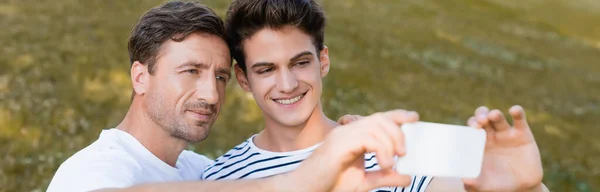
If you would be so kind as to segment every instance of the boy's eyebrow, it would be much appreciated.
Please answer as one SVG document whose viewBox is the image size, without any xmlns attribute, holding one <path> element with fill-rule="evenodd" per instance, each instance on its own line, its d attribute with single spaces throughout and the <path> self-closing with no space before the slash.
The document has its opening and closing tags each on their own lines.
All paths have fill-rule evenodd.
<svg viewBox="0 0 600 192">
<path fill-rule="evenodd" d="M 309 55 L 313 55 L 313 53 L 309 51 L 303 51 L 293 56 L 289 61 L 292 62 L 298 59 L 303 56 Z M 274 63 L 270 62 L 256 62 L 258 63 L 254 63 L 250 68 L 265 67 L 276 65 Z"/>
<path fill-rule="evenodd" d="M 274 64 L 275 63 L 267 62 L 256 62 L 258 63 L 254 63 L 251 67 L 252 68 L 264 67 L 273 66 Z"/>
<path fill-rule="evenodd" d="M 292 62 L 303 56 L 308 55 L 313 55 L 313 53 L 309 51 L 305 51 L 301 52 L 297 54 L 291 58 L 290 57 L 290 62 Z"/>
</svg>

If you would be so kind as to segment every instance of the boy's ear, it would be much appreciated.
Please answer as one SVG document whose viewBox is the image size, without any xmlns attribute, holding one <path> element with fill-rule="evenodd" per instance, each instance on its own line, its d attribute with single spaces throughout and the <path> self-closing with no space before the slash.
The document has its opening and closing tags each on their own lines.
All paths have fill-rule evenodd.
<svg viewBox="0 0 600 192">
<path fill-rule="evenodd" d="M 234 67 L 237 80 L 238 83 L 242 89 L 248 92 L 252 91 L 251 90 L 249 85 L 248 80 L 245 73 L 244 72 L 241 68 L 239 64 L 236 63 Z"/>
<path fill-rule="evenodd" d="M 143 64 L 138 61 L 135 61 L 132 65 L 130 73 L 131 73 L 131 78 L 134 91 L 134 93 L 140 95 L 144 95 L 146 92 L 148 88 L 149 84 L 149 78 L 150 74 L 148 73 L 147 66 Z"/>
<path fill-rule="evenodd" d="M 322 78 L 326 76 L 329 72 L 330 68 L 330 63 L 328 51 L 328 47 L 326 46 L 324 46 L 323 50 L 321 50 L 319 54 L 319 58 L 321 65 L 320 72 L 321 70 L 321 76 Z"/>
</svg>

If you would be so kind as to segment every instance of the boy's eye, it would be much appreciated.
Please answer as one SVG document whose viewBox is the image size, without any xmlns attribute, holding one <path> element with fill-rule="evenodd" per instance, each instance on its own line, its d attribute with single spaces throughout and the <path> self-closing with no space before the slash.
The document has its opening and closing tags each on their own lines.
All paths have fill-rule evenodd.
<svg viewBox="0 0 600 192">
<path fill-rule="evenodd" d="M 273 68 L 264 68 L 266 69 L 262 69 L 256 72 L 259 74 L 262 74 L 270 72 L 274 70 Z"/>
<path fill-rule="evenodd" d="M 302 62 L 298 62 L 297 65 L 301 65 L 300 66 L 309 64 L 311 62 L 307 61 L 300 61 Z"/>
</svg>

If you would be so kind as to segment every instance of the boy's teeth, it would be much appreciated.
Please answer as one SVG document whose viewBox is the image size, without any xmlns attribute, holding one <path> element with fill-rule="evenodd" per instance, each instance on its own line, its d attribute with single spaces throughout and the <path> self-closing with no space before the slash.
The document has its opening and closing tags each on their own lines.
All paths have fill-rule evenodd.
<svg viewBox="0 0 600 192">
<path fill-rule="evenodd" d="M 274 100 L 277 102 L 285 105 L 289 105 L 294 103 L 301 99 L 304 95 L 303 93 L 302 95 L 300 95 L 296 97 L 289 99 L 284 99 Z"/>
</svg>

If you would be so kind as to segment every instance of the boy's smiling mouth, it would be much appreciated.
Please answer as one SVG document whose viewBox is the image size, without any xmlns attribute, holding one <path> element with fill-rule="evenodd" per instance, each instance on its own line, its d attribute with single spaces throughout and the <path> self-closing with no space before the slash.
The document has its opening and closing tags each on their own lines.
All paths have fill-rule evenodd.
<svg viewBox="0 0 600 192">
<path fill-rule="evenodd" d="M 274 101 L 280 104 L 285 105 L 291 105 L 296 103 L 302 99 L 305 96 L 307 92 L 305 92 L 297 96 L 290 98 L 285 98 L 271 99 Z"/>
</svg>

